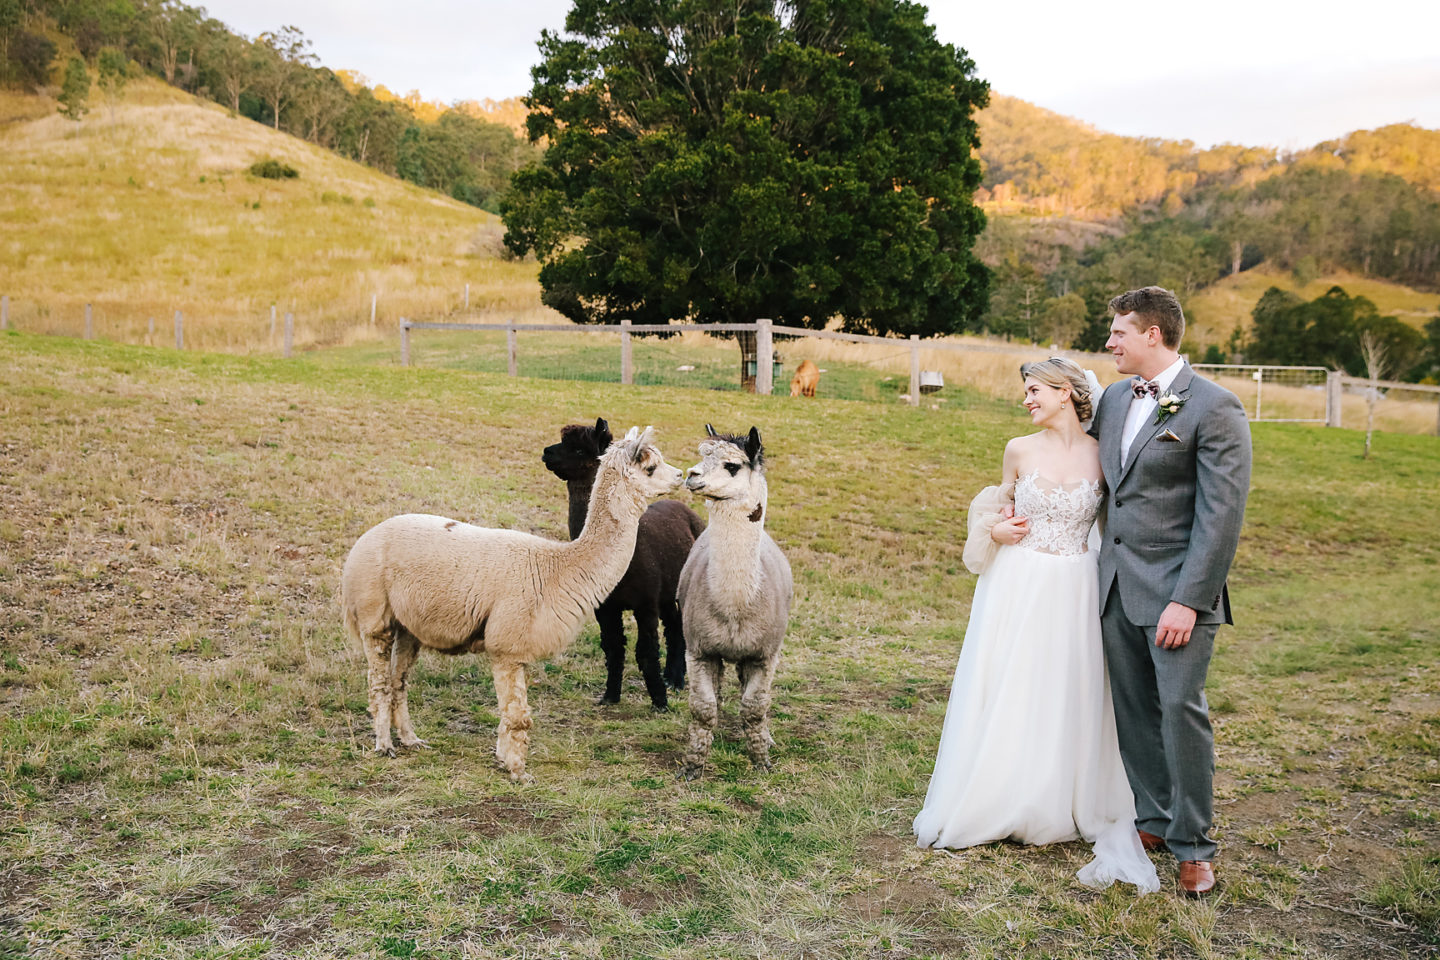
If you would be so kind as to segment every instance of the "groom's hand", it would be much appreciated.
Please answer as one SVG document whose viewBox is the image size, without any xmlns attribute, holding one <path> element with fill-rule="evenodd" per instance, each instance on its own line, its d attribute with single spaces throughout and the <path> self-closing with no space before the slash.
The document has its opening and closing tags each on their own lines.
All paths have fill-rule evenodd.
<svg viewBox="0 0 1440 960">
<path fill-rule="evenodd" d="M 1163 612 L 1156 629 L 1155 646 L 1170 650 L 1178 649 L 1188 644 L 1197 616 L 1196 610 L 1177 602 L 1170 602 Z"/>
</svg>

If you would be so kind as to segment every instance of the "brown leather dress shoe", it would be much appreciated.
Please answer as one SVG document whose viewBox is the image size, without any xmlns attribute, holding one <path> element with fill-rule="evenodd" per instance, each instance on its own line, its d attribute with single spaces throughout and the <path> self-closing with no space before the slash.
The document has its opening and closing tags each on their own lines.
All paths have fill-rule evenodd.
<svg viewBox="0 0 1440 960">
<path fill-rule="evenodd" d="M 1153 834 L 1146 831 L 1137 829 L 1137 833 L 1145 851 L 1150 852 L 1154 852 L 1162 850 L 1166 848 L 1165 840 L 1161 837 Z"/>
<path fill-rule="evenodd" d="M 1182 889 L 1186 895 L 1194 897 L 1202 897 L 1210 893 L 1214 889 L 1216 881 L 1212 863 L 1208 861 L 1181 861 L 1179 865 L 1179 881 Z"/>
</svg>

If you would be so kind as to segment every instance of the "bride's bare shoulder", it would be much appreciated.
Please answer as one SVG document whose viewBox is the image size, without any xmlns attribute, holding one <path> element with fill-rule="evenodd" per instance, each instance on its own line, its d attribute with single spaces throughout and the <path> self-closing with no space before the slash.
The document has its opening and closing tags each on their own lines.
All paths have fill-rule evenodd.
<svg viewBox="0 0 1440 960">
<path fill-rule="evenodd" d="M 1043 435 L 1043 430 L 1032 434 L 1017 436 L 1008 441 L 1006 447 L 1007 451 L 1010 450 L 1021 451 L 1033 448 L 1037 442 Z"/>
</svg>

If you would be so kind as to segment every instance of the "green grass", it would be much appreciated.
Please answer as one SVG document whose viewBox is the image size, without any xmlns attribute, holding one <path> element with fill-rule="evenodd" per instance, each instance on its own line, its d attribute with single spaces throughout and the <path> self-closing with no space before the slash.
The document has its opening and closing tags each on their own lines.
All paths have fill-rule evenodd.
<svg viewBox="0 0 1440 960">
<path fill-rule="evenodd" d="M 739 391 L 739 346 L 732 340 L 695 334 L 669 337 L 632 335 L 632 362 L 636 386 L 663 386 L 722 391 Z M 517 374 L 523 377 L 620 384 L 620 335 L 577 328 L 575 333 L 521 332 L 517 333 Z M 818 395 L 828 399 L 861 400 L 898 404 L 909 389 L 908 346 L 899 340 L 892 349 L 879 344 L 854 350 L 855 359 L 848 362 L 817 357 L 817 366 L 822 372 Z M 505 333 L 419 330 L 410 331 L 411 365 L 432 369 L 505 374 L 509 368 Z M 316 362 L 350 364 L 360 363 L 398 365 L 401 355 L 397 336 L 326 350 Z M 774 375 L 774 394 L 788 396 L 790 380 L 801 361 L 813 353 L 816 340 L 777 336 L 774 347 L 781 366 Z M 924 398 L 944 409 L 964 409 L 977 404 L 997 404 L 979 390 L 950 384 L 943 392 Z M 898 373 L 893 367 L 898 358 L 908 372 Z"/>
<path fill-rule="evenodd" d="M 1217 729 L 1222 896 L 1203 903 L 1078 887 L 1084 844 L 922 854 L 907 835 L 926 783 L 974 581 L 960 564 L 965 508 L 975 489 L 995 477 L 1004 440 L 1028 427 L 1010 406 L 986 401 L 947 410 L 526 378 L 425 367 L 408 370 L 326 352 L 287 362 L 10 334 L 0 337 L 0 780 L 0 956 L 212 957 L 1289 957 L 1423 956 L 1434 947 L 1434 858 L 1440 854 L 1440 676 L 1434 654 L 1440 617 L 1439 439 L 1381 434 L 1367 463 L 1358 432 L 1258 424 L 1255 485 L 1232 585 L 1239 626 L 1221 633 L 1209 690 Z M 759 776 L 745 761 L 731 694 L 707 778 L 687 786 L 673 778 L 686 724 L 683 709 L 652 713 L 632 668 L 619 707 L 594 706 L 604 675 L 593 625 L 570 651 L 534 670 L 533 786 L 514 787 L 493 766 L 494 697 L 482 659 L 421 657 L 410 696 L 418 731 L 434 748 L 381 760 L 368 752 L 362 658 L 342 638 L 335 595 L 339 565 L 356 536 L 386 515 L 420 510 L 563 537 L 565 490 L 538 461 L 560 426 L 601 415 L 617 426 L 654 423 L 671 462 L 689 466 L 706 421 L 726 430 L 759 424 L 771 457 L 771 529 L 796 570 L 796 604 L 774 699 L 775 772 Z"/>
</svg>

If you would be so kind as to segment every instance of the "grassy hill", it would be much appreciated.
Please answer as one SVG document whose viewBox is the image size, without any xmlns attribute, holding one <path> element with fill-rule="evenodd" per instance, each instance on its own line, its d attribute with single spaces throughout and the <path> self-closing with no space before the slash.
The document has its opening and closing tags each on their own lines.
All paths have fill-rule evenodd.
<svg viewBox="0 0 1440 960">
<path fill-rule="evenodd" d="M 1072 874 L 1090 855 L 1083 842 L 1036 849 L 1000 844 L 949 854 L 918 852 L 908 831 L 925 789 L 974 584 L 960 564 L 965 508 L 974 490 L 994 478 L 1005 439 L 1029 428 L 1014 405 L 974 404 L 962 416 L 851 403 L 696 392 L 345 364 L 335 351 L 288 361 L 161 350 L 15 333 L 0 337 L 0 376 L 6 383 L 0 490 L 0 956 L 417 957 L 913 958 L 979 956 L 1342 958 L 1427 955 L 1440 928 L 1440 825 L 1433 804 L 1440 750 L 1440 625 L 1438 439 L 1383 435 L 1368 462 L 1357 431 L 1257 424 L 1254 486 L 1232 586 L 1240 626 L 1223 631 L 1208 685 L 1217 743 L 1222 896 L 1197 904 L 1175 895 L 1173 864 L 1157 859 L 1167 890 L 1153 897 L 1080 889 Z M 532 672 L 534 786 L 514 787 L 493 768 L 494 695 L 484 659 L 422 655 L 409 687 L 416 726 L 433 748 L 382 760 L 368 753 L 363 660 L 342 637 L 335 597 L 339 563 L 358 534 L 386 515 L 420 510 L 563 537 L 566 491 L 539 463 L 560 425 L 600 415 L 619 425 L 654 423 L 671 462 L 691 464 L 706 420 L 725 430 L 759 424 L 770 456 L 770 529 L 795 568 L 797 595 L 773 708 L 775 772 L 757 775 L 743 757 L 731 672 L 710 774 L 692 785 L 673 778 L 687 718 L 682 707 L 653 714 L 632 668 L 619 707 L 596 707 L 604 669 L 593 624 L 573 649 Z M 1377 502 L 1407 522 L 1375 524 Z"/>
<path fill-rule="evenodd" d="M 1265 291 L 1273 286 L 1296 293 L 1306 299 L 1314 299 L 1338 284 L 1352 296 L 1363 296 L 1374 302 L 1381 313 L 1394 316 L 1419 328 L 1440 313 L 1440 293 L 1420 291 L 1403 285 L 1341 272 L 1317 278 L 1303 285 L 1299 284 L 1291 273 L 1257 267 L 1222 279 L 1194 294 L 1186 304 L 1187 319 L 1193 328 L 1189 334 L 1198 344 L 1224 343 L 1237 324 L 1249 328 L 1253 308 Z"/>
<path fill-rule="evenodd" d="M 134 82 L 112 110 L 94 96 L 95 108 L 79 125 L 57 116 L 53 100 L 4 92 L 0 101 L 0 284 L 12 299 L 12 319 L 24 329 L 79 333 L 85 303 L 93 303 L 99 336 L 143 341 L 152 315 L 164 331 L 175 309 L 185 312 L 187 345 L 208 349 L 246 349 L 269 344 L 269 306 L 296 313 L 297 343 L 321 343 L 365 333 L 372 294 L 378 294 L 379 322 L 391 327 L 399 315 L 430 315 L 459 307 L 468 282 L 472 306 L 513 315 L 539 309 L 535 265 L 501 260 L 497 217 L 390 177 L 152 80 Z M 252 162 L 271 156 L 299 170 L 297 179 L 266 180 L 247 173 Z"/>
</svg>

